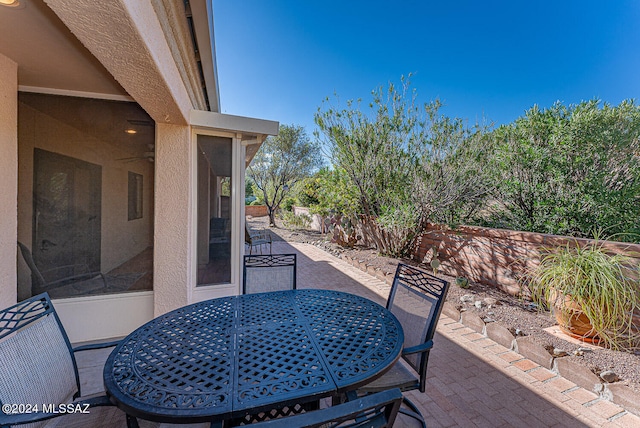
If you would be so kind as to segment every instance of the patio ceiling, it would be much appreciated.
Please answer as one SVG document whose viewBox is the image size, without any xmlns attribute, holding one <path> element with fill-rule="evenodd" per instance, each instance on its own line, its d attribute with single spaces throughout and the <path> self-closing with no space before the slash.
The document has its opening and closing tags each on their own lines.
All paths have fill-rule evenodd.
<svg viewBox="0 0 640 428">
<path fill-rule="evenodd" d="M 127 93 L 105 68 L 100 63 L 73 35 L 52 10 L 42 1 L 23 1 L 19 7 L 0 7 L 0 52 L 19 64 L 18 79 L 21 89 L 32 89 L 41 88 L 94 93 L 122 97 L 128 97 Z"/>
<path fill-rule="evenodd" d="M 119 100 L 132 100 L 131 93 L 124 88 L 133 88 L 111 63 L 94 55 L 96 47 L 77 30 L 82 27 L 91 27 L 91 16 L 96 16 L 93 2 L 56 0 L 40 1 L 21 0 L 18 7 L 0 6 L 0 52 L 18 64 L 18 75 L 19 89 L 24 92 L 36 92 L 86 96 Z M 208 96 L 211 111 L 219 111 L 219 100 L 212 32 L 213 23 L 211 18 L 210 3 L 206 0 L 191 0 L 189 9 L 185 10 L 183 3 L 166 0 L 152 0 L 153 8 L 156 12 L 158 28 L 162 28 L 167 42 L 164 49 L 169 50 L 179 68 L 179 72 L 195 108 L 202 108 L 203 90 Z M 108 39 L 122 56 L 121 61 L 127 61 L 126 55 L 140 51 L 140 57 L 148 54 L 126 39 L 126 34 L 114 34 L 116 26 L 109 24 L 108 17 L 105 13 L 102 24 L 107 24 L 111 30 Z M 130 15 L 118 22 L 135 27 L 137 18 L 135 4 L 127 0 L 122 0 L 111 9 L 125 11 Z M 194 34 L 200 53 L 196 55 L 189 30 L 188 19 L 192 19 Z M 197 63 L 198 59 L 204 75 L 200 77 Z M 99 38 L 99 25 L 95 25 L 95 37 Z M 157 78 L 152 72 L 146 78 Z M 202 89 L 202 78 L 207 85 Z M 136 99 L 144 108 L 143 102 Z"/>
</svg>

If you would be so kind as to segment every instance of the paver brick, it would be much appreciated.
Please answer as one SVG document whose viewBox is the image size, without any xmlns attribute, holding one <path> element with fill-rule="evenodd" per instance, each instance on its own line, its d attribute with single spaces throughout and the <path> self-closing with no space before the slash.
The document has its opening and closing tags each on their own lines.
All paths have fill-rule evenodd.
<svg viewBox="0 0 640 428">
<path fill-rule="evenodd" d="M 538 368 L 530 372 L 529 374 L 536 379 L 541 382 L 544 382 L 557 376 L 556 374 L 542 367 L 538 367 Z"/>
<path fill-rule="evenodd" d="M 577 385 L 568 380 L 561 377 L 558 377 L 558 378 L 550 380 L 549 382 L 545 383 L 545 384 L 559 392 L 563 392 L 575 387 Z"/>
<path fill-rule="evenodd" d="M 597 399 L 598 395 L 592 392 L 586 390 L 582 388 L 575 388 L 577 389 L 566 392 L 565 394 L 572 399 L 583 405 L 591 402 Z"/>
<path fill-rule="evenodd" d="M 602 399 L 588 406 L 589 409 L 599 415 L 607 419 L 612 417 L 624 411 L 624 409 L 616 404 L 606 400 Z"/>
<path fill-rule="evenodd" d="M 514 362 L 513 365 L 523 371 L 527 371 L 532 370 L 538 367 L 540 367 L 539 365 L 532 361 L 527 359 L 525 359 Z"/>
<path fill-rule="evenodd" d="M 615 419 L 613 423 L 616 426 L 623 428 L 635 428 L 640 427 L 640 416 L 635 415 L 630 413 L 627 413 Z"/>
<path fill-rule="evenodd" d="M 523 359 L 522 355 L 512 351 L 510 351 L 499 355 L 500 358 L 510 363 L 518 360 Z"/>
</svg>

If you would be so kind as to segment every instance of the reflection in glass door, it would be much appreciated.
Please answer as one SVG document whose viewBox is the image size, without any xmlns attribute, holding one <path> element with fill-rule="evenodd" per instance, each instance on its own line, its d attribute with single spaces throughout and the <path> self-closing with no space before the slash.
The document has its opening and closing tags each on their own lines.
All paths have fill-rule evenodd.
<svg viewBox="0 0 640 428">
<path fill-rule="evenodd" d="M 231 282 L 231 234 L 232 226 L 231 199 L 232 155 L 232 138 L 203 135 L 197 135 L 198 157 L 197 180 L 197 258 L 198 262 L 197 281 L 197 286 L 220 284 L 227 284 Z"/>
</svg>

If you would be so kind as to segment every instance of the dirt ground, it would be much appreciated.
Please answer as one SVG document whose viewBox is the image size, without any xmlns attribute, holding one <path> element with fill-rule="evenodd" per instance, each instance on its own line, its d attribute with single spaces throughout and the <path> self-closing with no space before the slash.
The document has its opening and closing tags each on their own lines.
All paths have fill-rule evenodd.
<svg viewBox="0 0 640 428">
<path fill-rule="evenodd" d="M 495 320 L 511 330 L 514 334 L 529 336 L 552 352 L 566 352 L 572 361 L 586 366 L 593 372 L 598 375 L 604 371 L 612 371 L 619 376 L 621 382 L 627 385 L 640 393 L 640 350 L 634 353 L 582 346 L 549 333 L 543 329 L 556 325 L 555 321 L 549 313 L 541 312 L 528 301 L 524 301 L 493 288 L 471 282 L 466 290 L 454 284 L 456 279 L 439 274 L 437 275 L 453 282 L 446 299 L 462 310 L 474 311 L 483 319 Z M 416 265 L 414 261 L 397 259 L 381 256 L 373 249 L 360 246 L 350 249 L 344 248 L 329 242 L 329 237 L 314 231 L 297 229 L 293 230 L 285 228 L 281 222 L 277 221 L 277 227 L 268 227 L 268 217 L 248 218 L 248 226 L 252 229 L 269 229 L 274 241 L 300 242 L 315 245 L 340 258 L 347 257 L 360 261 L 386 272 L 393 274 L 399 261 Z"/>
</svg>

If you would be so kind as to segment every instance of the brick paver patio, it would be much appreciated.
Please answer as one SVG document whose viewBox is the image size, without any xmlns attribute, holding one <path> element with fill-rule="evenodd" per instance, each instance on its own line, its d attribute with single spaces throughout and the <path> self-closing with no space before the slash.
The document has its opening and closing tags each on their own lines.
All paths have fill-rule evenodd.
<svg viewBox="0 0 640 428">
<path fill-rule="evenodd" d="M 420 407 L 429 427 L 640 427 L 640 417 L 627 412 L 621 407 L 601 398 L 512 351 L 490 340 L 458 322 L 444 316 L 440 320 L 429 362 L 427 391 L 424 395 L 414 390 L 405 394 Z M 314 246 L 307 244 L 276 242 L 273 246 L 273 253 L 297 252 L 298 256 L 298 287 L 335 289 L 360 295 L 383 304 L 390 290 L 388 285 Z M 92 409 L 91 415 L 75 415 L 73 419 L 60 418 L 51 426 L 66 427 L 126 427 L 124 414 L 115 408 Z M 84 394 L 99 391 L 102 386 L 102 368 L 108 352 L 98 351 L 79 360 Z M 419 426 L 414 421 L 399 417 L 395 427 L 408 427 Z M 141 428 L 174 426 L 140 421 Z"/>
</svg>

